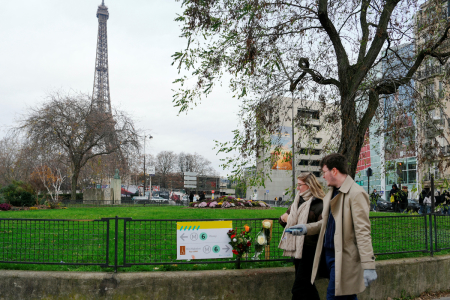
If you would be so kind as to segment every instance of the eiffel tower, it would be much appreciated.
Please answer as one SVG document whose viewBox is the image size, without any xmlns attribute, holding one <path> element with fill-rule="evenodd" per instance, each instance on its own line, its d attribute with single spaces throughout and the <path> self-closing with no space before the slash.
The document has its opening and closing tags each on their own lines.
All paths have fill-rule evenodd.
<svg viewBox="0 0 450 300">
<path fill-rule="evenodd" d="M 115 122 L 112 115 L 110 92 L 108 59 L 107 28 L 107 21 L 109 17 L 108 7 L 104 5 L 104 0 L 102 0 L 102 4 L 98 6 L 97 12 L 98 24 L 98 30 L 96 55 L 94 81 L 93 88 L 92 101 L 97 111 L 97 115 L 106 121 L 109 128 L 108 132 L 114 132 Z M 110 168 L 109 172 L 112 174 L 113 170 L 118 167 L 123 170 L 128 168 L 126 160 L 119 146 L 117 135 L 114 133 L 107 138 L 107 149 L 116 148 L 117 150 L 110 154 L 102 156 L 103 163 Z"/>
<path fill-rule="evenodd" d="M 104 4 L 104 0 L 102 0 L 102 4 L 98 6 L 97 14 L 98 22 L 98 30 L 97 45 L 94 80 L 92 100 L 100 111 L 107 113 L 111 113 L 111 104 L 109 82 L 108 54 L 107 39 L 107 21 L 109 17 L 108 8 Z"/>
</svg>

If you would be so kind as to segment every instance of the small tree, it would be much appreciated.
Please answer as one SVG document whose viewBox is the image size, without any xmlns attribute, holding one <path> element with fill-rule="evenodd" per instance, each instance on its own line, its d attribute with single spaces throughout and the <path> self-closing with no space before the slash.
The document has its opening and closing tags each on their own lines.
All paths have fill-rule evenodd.
<svg viewBox="0 0 450 300">
<path fill-rule="evenodd" d="M 137 132 L 132 121 L 124 112 L 114 109 L 109 114 L 99 110 L 89 95 L 82 94 L 70 95 L 64 95 L 60 93 L 52 93 L 47 96 L 46 102 L 29 109 L 26 115 L 20 120 L 17 129 L 25 132 L 27 138 L 31 140 L 37 147 L 50 149 L 54 151 L 56 149 L 67 156 L 70 164 L 72 174 L 71 183 L 71 199 L 76 200 L 76 189 L 80 172 L 87 162 L 96 156 L 117 153 L 116 165 L 125 163 L 125 154 L 133 148 L 138 148 Z"/>
<path fill-rule="evenodd" d="M 51 198 L 52 203 L 56 203 L 58 200 L 58 196 L 62 185 L 66 177 L 67 176 L 63 175 L 60 168 L 51 168 L 47 165 L 41 164 L 35 168 L 35 173 L 39 178 L 46 189 Z"/>
</svg>

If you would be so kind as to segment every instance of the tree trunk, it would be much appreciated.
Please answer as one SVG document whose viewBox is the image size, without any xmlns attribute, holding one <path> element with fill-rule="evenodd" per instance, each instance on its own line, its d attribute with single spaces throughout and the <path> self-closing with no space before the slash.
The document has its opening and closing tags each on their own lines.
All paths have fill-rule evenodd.
<svg viewBox="0 0 450 300">
<path fill-rule="evenodd" d="M 74 172 L 72 176 L 71 191 L 71 200 L 76 200 L 76 193 L 77 183 L 80 171 L 80 167 L 74 167 Z"/>
<path fill-rule="evenodd" d="M 349 164 L 348 167 L 348 174 L 354 179 L 355 177 L 357 166 L 359 159 L 360 152 L 364 142 L 365 132 L 366 134 L 367 127 L 363 126 L 359 126 L 357 119 L 355 103 L 355 97 L 348 96 L 346 97 L 343 96 L 342 99 L 341 111 L 342 133 L 340 145 L 339 152 L 347 158 Z"/>
</svg>

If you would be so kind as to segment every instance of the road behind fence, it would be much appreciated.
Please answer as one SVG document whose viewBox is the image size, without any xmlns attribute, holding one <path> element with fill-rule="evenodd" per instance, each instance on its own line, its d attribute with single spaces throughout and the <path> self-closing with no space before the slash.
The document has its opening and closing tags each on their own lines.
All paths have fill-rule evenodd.
<svg viewBox="0 0 450 300">
<path fill-rule="evenodd" d="M 232 227 L 241 230 L 246 223 L 253 229 L 251 235 L 255 237 L 261 228 L 263 219 L 259 219 L 181 220 L 159 219 L 161 220 L 122 218 L 115 217 L 98 220 L 63 220 L 41 219 L 0 219 L 0 263 L 80 265 L 98 265 L 102 267 L 114 267 L 115 269 L 137 265 L 235 263 L 235 258 L 200 260 L 177 260 L 177 222 L 196 221 L 232 221 Z M 438 215 L 416 215 L 412 216 L 399 216 L 371 217 L 373 246 L 375 255 L 419 252 L 430 253 L 450 249 L 450 217 Z M 266 252 L 261 255 L 260 260 L 253 260 L 254 252 L 253 244 L 247 256 L 242 258 L 242 262 L 290 261 L 291 258 L 283 256 L 283 251 L 277 247 L 284 229 L 278 224 L 277 219 L 268 219 L 273 221 L 272 238 Z"/>
</svg>

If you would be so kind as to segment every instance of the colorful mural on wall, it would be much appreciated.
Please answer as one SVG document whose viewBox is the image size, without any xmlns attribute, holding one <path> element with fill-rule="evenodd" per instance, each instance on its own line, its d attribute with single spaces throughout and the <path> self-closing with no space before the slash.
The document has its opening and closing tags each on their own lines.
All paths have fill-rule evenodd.
<svg viewBox="0 0 450 300">
<path fill-rule="evenodd" d="M 292 131 L 292 127 L 282 126 L 279 134 L 271 136 L 271 141 L 272 145 L 270 153 L 271 159 L 272 170 L 292 170 L 292 135 L 291 137 Z"/>
</svg>

